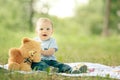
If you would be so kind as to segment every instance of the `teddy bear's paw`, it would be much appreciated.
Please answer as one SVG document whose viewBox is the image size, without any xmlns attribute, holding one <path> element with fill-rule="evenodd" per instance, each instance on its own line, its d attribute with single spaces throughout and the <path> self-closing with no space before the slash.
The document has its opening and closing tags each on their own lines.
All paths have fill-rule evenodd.
<svg viewBox="0 0 120 80">
<path fill-rule="evenodd" d="M 11 70 L 19 70 L 20 69 L 20 65 L 17 63 L 12 63 L 8 65 L 8 69 Z"/>
<path fill-rule="evenodd" d="M 36 58 L 32 61 L 35 62 L 40 62 L 41 61 L 40 57 L 38 58 Z"/>
<path fill-rule="evenodd" d="M 30 65 L 26 63 L 22 63 L 20 66 L 20 70 L 23 71 L 31 71 L 32 70 Z"/>
</svg>

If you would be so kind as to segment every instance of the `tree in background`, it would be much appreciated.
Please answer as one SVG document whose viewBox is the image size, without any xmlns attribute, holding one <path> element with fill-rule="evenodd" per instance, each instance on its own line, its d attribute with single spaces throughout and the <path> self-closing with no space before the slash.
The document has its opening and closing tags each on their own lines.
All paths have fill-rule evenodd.
<svg viewBox="0 0 120 80">
<path fill-rule="evenodd" d="M 75 26 L 80 27 L 79 29 L 83 29 L 85 33 L 92 34 L 96 34 L 100 35 L 102 32 L 104 35 L 108 35 L 108 31 L 110 31 L 110 33 L 118 33 L 120 32 L 120 28 L 119 24 L 120 19 L 118 15 L 120 15 L 120 10 L 119 12 L 120 4 L 120 0 L 111 0 L 111 5 L 110 14 L 105 15 L 105 9 L 107 10 L 109 10 L 105 8 L 106 2 L 104 1 L 110 1 L 108 0 L 89 0 L 89 4 L 87 5 L 82 6 L 77 4 L 77 1 L 76 4 L 75 16 L 71 18 L 65 18 L 61 20 L 62 19 L 56 18 L 54 16 L 55 25 L 56 23 L 59 27 L 61 25 L 63 26 L 67 25 L 68 26 L 74 27 L 75 29 Z M 37 17 L 53 17 L 48 14 L 49 10 L 51 7 L 51 3 L 54 3 L 52 2 L 57 0 L 14 0 L 16 1 L 8 0 L 0 0 L 0 24 L 1 22 L 0 26 L 10 30 L 17 31 L 25 31 L 27 30 L 32 31 L 33 29 L 34 23 L 33 23 Z M 37 2 L 41 2 L 38 4 L 40 8 L 39 8 L 37 12 L 34 7 L 35 3 L 39 3 Z M 70 24 L 68 23 L 72 21 L 73 25 Z M 61 24 L 63 23 L 61 21 L 64 21 L 64 25 Z M 106 23 L 104 23 L 104 19 L 105 19 Z M 60 20 L 59 21 L 59 23 L 57 22 L 56 22 L 56 21 Z M 107 21 L 108 19 L 110 22 Z M 61 23 L 60 25 L 58 25 L 60 23 Z M 78 0 L 74 0 L 76 1 Z M 65 21 L 66 20 L 68 21 Z"/>
<path fill-rule="evenodd" d="M 110 35 L 112 32 L 112 34 L 117 33 L 117 34 L 120 33 L 119 22 L 120 22 L 120 18 L 118 17 L 120 17 L 119 12 L 120 7 L 119 3 L 120 5 L 120 0 L 106 0 L 105 4 L 106 2 L 105 13 L 105 17 L 104 21 L 105 19 L 104 24 L 103 31 L 103 35 L 106 36 Z"/>
<path fill-rule="evenodd" d="M 17 31 L 21 30 L 22 31 L 26 31 L 24 30 L 28 29 L 28 17 L 29 17 L 26 13 L 25 5 L 26 5 L 24 1 L 25 0 L 14 0 L 16 1 L 8 0 L 0 0 L 0 9 L 1 7 L 0 11 L 1 10 L 0 14 L 0 18 L 1 24 L 0 25 L 5 28 L 10 30 Z"/>
<path fill-rule="evenodd" d="M 89 0 L 89 5 L 82 6 L 78 6 L 76 7 L 75 16 L 76 23 L 77 21 L 78 23 L 83 25 L 82 27 L 86 29 L 84 30 L 92 34 L 96 34 L 101 35 L 102 32 L 102 35 L 106 36 L 116 33 L 118 34 L 120 31 L 120 25 L 119 25 L 120 20 L 119 16 L 120 18 L 120 7 L 119 3 L 120 5 L 120 0 L 95 0 L 97 1 L 93 0 Z"/>
<path fill-rule="evenodd" d="M 105 4 L 106 2 L 105 7 L 105 13 L 104 20 L 104 24 L 102 32 L 103 37 L 104 36 L 108 36 L 109 35 L 109 31 L 108 31 L 110 23 L 110 13 L 111 9 L 110 11 L 111 7 L 111 0 L 106 0 Z"/>
<path fill-rule="evenodd" d="M 114 33 L 118 33 L 116 34 L 120 33 L 120 25 L 119 27 L 120 21 L 120 12 L 119 14 L 120 8 L 120 0 L 111 0 L 111 4 L 110 17 L 110 31 L 114 31 Z"/>
<path fill-rule="evenodd" d="M 77 22 L 82 25 L 84 26 L 82 26 L 85 30 L 85 31 L 89 33 L 90 34 L 100 34 L 102 30 L 103 22 L 104 9 L 102 8 L 104 7 L 103 0 L 99 0 L 93 1 L 95 0 L 89 0 L 89 4 L 87 5 L 81 6 L 77 6 L 76 9 L 75 14 L 75 18 L 76 22 Z"/>
</svg>

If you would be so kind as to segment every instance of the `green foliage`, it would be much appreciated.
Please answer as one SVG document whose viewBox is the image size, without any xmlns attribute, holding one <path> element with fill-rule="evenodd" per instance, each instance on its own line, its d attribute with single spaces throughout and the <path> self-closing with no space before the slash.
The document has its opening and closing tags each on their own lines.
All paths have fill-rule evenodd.
<svg viewBox="0 0 120 80">
<path fill-rule="evenodd" d="M 75 16 L 76 23 L 77 21 L 78 23 L 83 25 L 85 29 L 89 31 L 90 33 L 95 34 L 101 34 L 102 30 L 104 26 L 105 9 L 106 5 L 105 0 L 99 0 L 93 1 L 95 0 L 89 0 L 89 5 L 82 6 L 78 6 L 76 7 Z M 111 7 L 110 12 L 110 21 L 109 25 L 110 23 L 109 29 L 111 32 L 112 33 L 120 33 L 120 29 L 119 29 L 118 25 L 120 21 L 120 17 L 119 19 L 120 16 L 118 16 L 118 12 L 120 7 L 119 2 L 120 4 L 120 0 L 111 0 L 110 9 Z"/>
<path fill-rule="evenodd" d="M 98 0 L 94 1 L 95 0 L 90 0 L 89 3 L 89 5 L 81 6 L 77 6 L 76 9 L 75 14 L 76 12 L 75 17 L 75 19 L 77 22 L 83 26 L 84 29 L 85 27 L 85 31 L 86 29 L 89 33 L 90 34 L 101 34 L 102 29 L 103 25 L 103 1 L 102 0 Z"/>
<path fill-rule="evenodd" d="M 27 4 L 26 5 L 27 1 L 26 2 L 23 0 L 14 0 L 16 1 L 9 0 L 0 0 L 1 4 L 0 6 L 1 10 L 0 15 L 0 20 L 1 24 L 0 25 L 2 25 L 2 27 L 4 27 L 13 31 L 20 31 L 18 30 L 24 31 L 29 29 L 28 25 L 29 26 L 28 20 L 29 22 L 29 16 L 28 12 L 29 14 L 28 10 L 30 9 L 26 9 L 28 5 Z"/>
<path fill-rule="evenodd" d="M 118 25 L 120 21 L 120 16 L 118 16 L 118 12 L 120 7 L 119 3 L 120 5 L 120 0 L 111 0 L 111 8 L 110 12 L 111 10 L 110 17 L 110 29 L 116 31 L 118 33 L 120 33 L 120 29 L 119 29 Z"/>
<path fill-rule="evenodd" d="M 79 31 L 80 30 L 84 32 L 85 31 L 89 34 L 101 34 L 102 30 L 104 26 L 104 22 L 105 6 L 105 1 L 103 0 L 99 0 L 93 1 L 95 0 L 89 0 L 89 5 L 79 6 L 76 1 L 76 4 L 75 17 L 71 18 L 74 20 L 67 20 L 67 22 L 64 22 L 64 20 L 59 20 L 62 22 L 56 22 L 58 21 L 54 20 L 55 21 L 55 25 L 57 24 L 58 27 L 65 26 L 70 26 L 74 27 L 78 26 L 80 27 Z M 23 31 L 21 32 L 27 31 L 33 29 L 33 26 L 36 26 L 30 23 L 31 19 L 30 21 L 31 12 L 30 3 L 32 0 L 15 0 L 16 1 L 8 0 L 0 0 L 0 10 L 1 10 L 0 14 L 0 18 L 1 26 L 11 30 L 14 31 Z M 119 5 L 120 1 L 118 0 L 112 0 L 111 2 L 111 6 L 110 23 L 110 28 L 111 32 L 118 32 L 120 31 L 118 27 L 118 22 L 120 21 L 118 17 L 117 12 L 120 6 Z M 39 17 L 51 17 L 47 14 L 34 12 L 33 21 L 34 22 L 35 22 L 34 20 Z M 45 5 L 49 5 L 47 7 L 49 11 L 50 5 L 50 1 L 44 5 L 43 7 L 43 8 L 46 7 Z M 62 23 L 62 24 L 59 23 L 63 22 Z M 71 25 L 72 23 L 74 25 Z M 71 24 L 69 24 L 70 22 Z M 33 0 L 34 1 L 36 0 Z"/>
</svg>

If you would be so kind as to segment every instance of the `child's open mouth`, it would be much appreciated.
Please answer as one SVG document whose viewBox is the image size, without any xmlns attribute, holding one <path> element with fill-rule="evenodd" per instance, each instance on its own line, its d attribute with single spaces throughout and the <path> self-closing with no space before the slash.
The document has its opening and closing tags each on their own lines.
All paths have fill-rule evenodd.
<svg viewBox="0 0 120 80">
<path fill-rule="evenodd" d="M 43 36 L 47 36 L 47 34 L 43 34 Z"/>
</svg>

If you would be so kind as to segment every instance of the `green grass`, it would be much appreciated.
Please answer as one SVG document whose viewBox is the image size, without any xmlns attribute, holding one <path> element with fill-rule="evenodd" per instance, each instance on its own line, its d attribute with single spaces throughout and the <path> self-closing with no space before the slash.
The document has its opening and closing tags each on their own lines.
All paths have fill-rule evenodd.
<svg viewBox="0 0 120 80">
<path fill-rule="evenodd" d="M 63 62 L 95 62 L 107 65 L 116 66 L 114 65 L 119 65 L 120 61 L 118 60 L 120 55 L 119 52 L 120 52 L 119 48 L 120 46 L 119 37 L 113 37 L 105 38 L 93 36 L 88 37 L 86 36 L 63 36 L 58 39 L 59 50 L 56 54 L 59 60 Z"/>
<path fill-rule="evenodd" d="M 52 36 L 56 38 L 58 44 L 59 50 L 55 54 L 58 60 L 58 61 L 66 63 L 71 62 L 92 62 L 99 63 L 107 65 L 114 66 L 120 65 L 120 53 L 119 55 L 120 49 L 120 37 L 118 36 L 113 36 L 106 38 L 95 36 L 85 36 L 77 34 L 71 33 L 65 35 L 61 35 L 57 33 L 56 33 Z M 32 38 L 36 35 L 34 33 L 26 32 L 13 32 L 9 30 L 5 30 L 5 28 L 1 28 L 0 31 L 0 52 L 0 64 L 5 64 L 7 63 L 8 55 L 8 50 L 13 47 L 19 47 L 21 44 L 21 39 L 24 37 L 28 37 Z M 0 78 L 3 80 L 23 80 L 80 80 L 114 80 L 107 77 L 106 78 L 96 77 L 69 77 L 54 75 L 50 75 L 43 73 L 36 74 L 32 74 L 26 75 L 18 73 L 12 74 L 7 74 L 4 70 L 0 70 Z"/>
<path fill-rule="evenodd" d="M 32 74 L 25 74 L 17 73 L 17 72 L 13 74 L 11 73 L 7 73 L 3 72 L 5 73 L 1 72 L 3 73 L 0 72 L 0 78 L 3 80 L 17 80 L 15 79 L 20 80 L 114 80 L 116 79 L 112 79 L 106 76 L 105 78 L 99 77 L 100 76 L 94 77 L 68 77 L 54 74 L 50 75 L 49 75 L 46 73 L 38 73 L 34 74 L 36 73 Z"/>
</svg>

